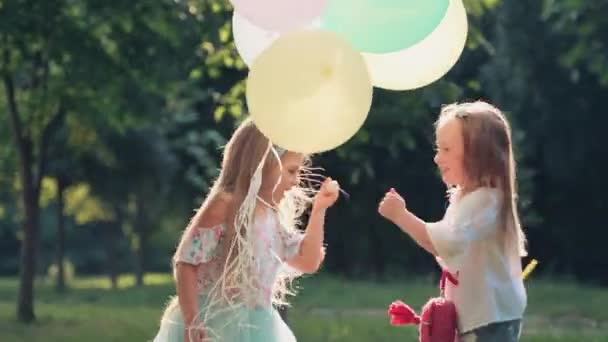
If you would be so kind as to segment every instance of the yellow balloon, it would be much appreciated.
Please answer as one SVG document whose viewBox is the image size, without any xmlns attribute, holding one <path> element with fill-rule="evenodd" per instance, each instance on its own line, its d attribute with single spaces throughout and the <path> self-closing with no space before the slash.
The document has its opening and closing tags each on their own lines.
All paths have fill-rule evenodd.
<svg viewBox="0 0 608 342">
<path fill-rule="evenodd" d="M 372 99 L 373 88 L 363 57 L 345 40 L 332 32 L 316 30 L 306 30 L 287 33 L 278 38 L 273 44 L 259 55 L 251 66 L 247 81 L 246 98 L 251 116 L 259 129 L 274 143 L 289 150 L 304 153 L 317 153 L 335 148 L 347 141 L 359 130 L 368 115 Z"/>
<path fill-rule="evenodd" d="M 450 0 L 447 11 L 444 18 L 432 33 L 420 42 L 410 47 L 400 51 L 382 54 L 363 53 L 372 79 L 373 85 L 377 87 L 394 90 L 403 90 L 419 88 L 429 84 L 439 79 L 452 68 L 459 58 L 465 46 L 468 29 L 466 10 L 461 0 Z"/>
</svg>

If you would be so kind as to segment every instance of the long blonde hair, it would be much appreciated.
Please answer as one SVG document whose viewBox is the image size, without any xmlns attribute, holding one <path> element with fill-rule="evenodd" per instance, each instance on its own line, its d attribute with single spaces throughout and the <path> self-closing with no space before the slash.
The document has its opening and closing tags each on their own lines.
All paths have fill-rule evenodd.
<svg viewBox="0 0 608 342">
<path fill-rule="evenodd" d="M 521 257 L 527 255 L 525 234 L 521 228 L 517 205 L 516 168 L 512 144 L 511 127 L 502 112 L 494 106 L 486 102 L 478 101 L 466 103 L 451 104 L 444 107 L 436 123 L 437 129 L 448 121 L 454 119 L 460 121 L 464 147 L 463 161 L 466 177 L 471 183 L 469 189 L 458 189 L 466 192 L 479 187 L 499 188 L 503 197 L 502 206 L 503 226 L 508 237 L 514 237 Z"/>
<path fill-rule="evenodd" d="M 191 229 L 201 226 L 201 218 L 208 208 L 216 201 L 227 195 L 230 199 L 224 224 L 226 229 L 218 247 L 220 252 L 219 261 L 223 263 L 222 275 L 208 295 L 208 311 L 221 311 L 223 307 L 233 308 L 243 304 L 249 294 L 255 295 L 256 284 L 250 273 L 254 256 L 252 249 L 253 234 L 249 234 L 249 228 L 254 219 L 251 215 L 256 204 L 256 199 L 260 186 L 261 178 L 276 167 L 281 167 L 281 157 L 287 153 L 294 153 L 277 148 L 264 136 L 250 119 L 246 119 L 238 127 L 225 147 L 220 173 L 200 208 L 191 219 L 183 234 L 173 259 L 174 275 L 176 279 L 176 261 L 188 239 Z M 302 182 L 285 194 L 277 209 L 278 218 L 282 229 L 291 234 L 298 232 L 299 218 L 307 208 L 315 192 L 308 182 Z M 272 290 L 272 304 L 277 305 L 287 305 L 286 295 L 293 293 L 290 283 L 298 274 L 283 268 L 279 273 Z M 305 156 L 305 163 L 302 167 L 304 174 L 303 180 L 310 180 L 312 172 L 307 167 L 310 162 L 310 156 Z M 163 316 L 167 316 L 169 311 L 178 307 L 177 299 L 174 298 Z M 204 326 L 207 318 L 203 317 L 199 322 Z M 206 312 L 206 316 L 213 316 L 213 313 Z M 277 179 L 275 184 L 270 185 L 276 185 L 281 180 Z"/>
</svg>

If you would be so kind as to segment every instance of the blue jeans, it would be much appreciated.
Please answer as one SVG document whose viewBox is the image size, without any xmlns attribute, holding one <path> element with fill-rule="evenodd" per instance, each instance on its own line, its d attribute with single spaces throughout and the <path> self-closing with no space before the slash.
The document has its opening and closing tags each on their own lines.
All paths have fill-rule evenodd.
<svg viewBox="0 0 608 342">
<path fill-rule="evenodd" d="M 473 330 L 460 335 L 460 342 L 518 342 L 520 337 L 522 323 L 520 319 L 515 320 L 493 323 Z"/>
</svg>

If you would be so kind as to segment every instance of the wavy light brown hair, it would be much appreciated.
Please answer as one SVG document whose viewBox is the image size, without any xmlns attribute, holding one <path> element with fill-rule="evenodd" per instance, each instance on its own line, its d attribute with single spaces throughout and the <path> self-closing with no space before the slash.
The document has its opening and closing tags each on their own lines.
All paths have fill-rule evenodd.
<svg viewBox="0 0 608 342">
<path fill-rule="evenodd" d="M 466 185 L 466 189 L 458 189 L 458 192 L 469 192 L 479 187 L 498 188 L 501 192 L 503 197 L 502 206 L 502 222 L 507 236 L 515 238 L 521 256 L 527 255 L 525 235 L 521 227 L 517 206 L 516 167 L 512 145 L 511 128 L 503 113 L 496 107 L 486 102 L 478 101 L 466 103 L 451 104 L 444 107 L 435 125 L 437 128 L 451 120 L 456 120 L 460 122 L 464 146 L 463 165 L 467 180 L 471 183 Z"/>
</svg>

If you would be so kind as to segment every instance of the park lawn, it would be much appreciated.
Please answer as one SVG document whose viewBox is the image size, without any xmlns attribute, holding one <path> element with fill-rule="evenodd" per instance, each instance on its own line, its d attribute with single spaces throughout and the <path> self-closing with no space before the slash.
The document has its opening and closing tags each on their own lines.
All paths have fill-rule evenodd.
<svg viewBox="0 0 608 342">
<path fill-rule="evenodd" d="M 30 326 L 15 322 L 15 302 L 17 294 L 17 280 L 13 278 L 0 278 L 0 342 L 44 341 L 48 342 L 97 341 L 149 341 L 154 337 L 163 306 L 169 296 L 174 292 L 170 276 L 163 274 L 148 274 L 143 288 L 136 288 L 132 277 L 125 275 L 120 278 L 119 289 L 111 291 L 109 281 L 103 277 L 78 278 L 70 282 L 70 290 L 64 294 L 57 294 L 51 286 L 40 280 L 36 287 L 36 304 L 37 322 Z M 392 341 L 415 341 L 417 332 L 415 326 L 393 327 L 388 324 L 386 309 L 393 300 L 400 298 L 415 308 L 420 308 L 429 297 L 437 293 L 435 282 L 429 279 L 395 280 L 383 284 L 367 281 L 350 281 L 325 275 L 302 278 L 297 284 L 299 293 L 288 313 L 288 322 L 300 342 L 330 341 L 335 342 Z M 540 342 L 549 341 L 608 341 L 608 290 L 600 288 L 544 279 L 528 280 L 529 304 L 526 316 L 522 341 Z"/>
</svg>

